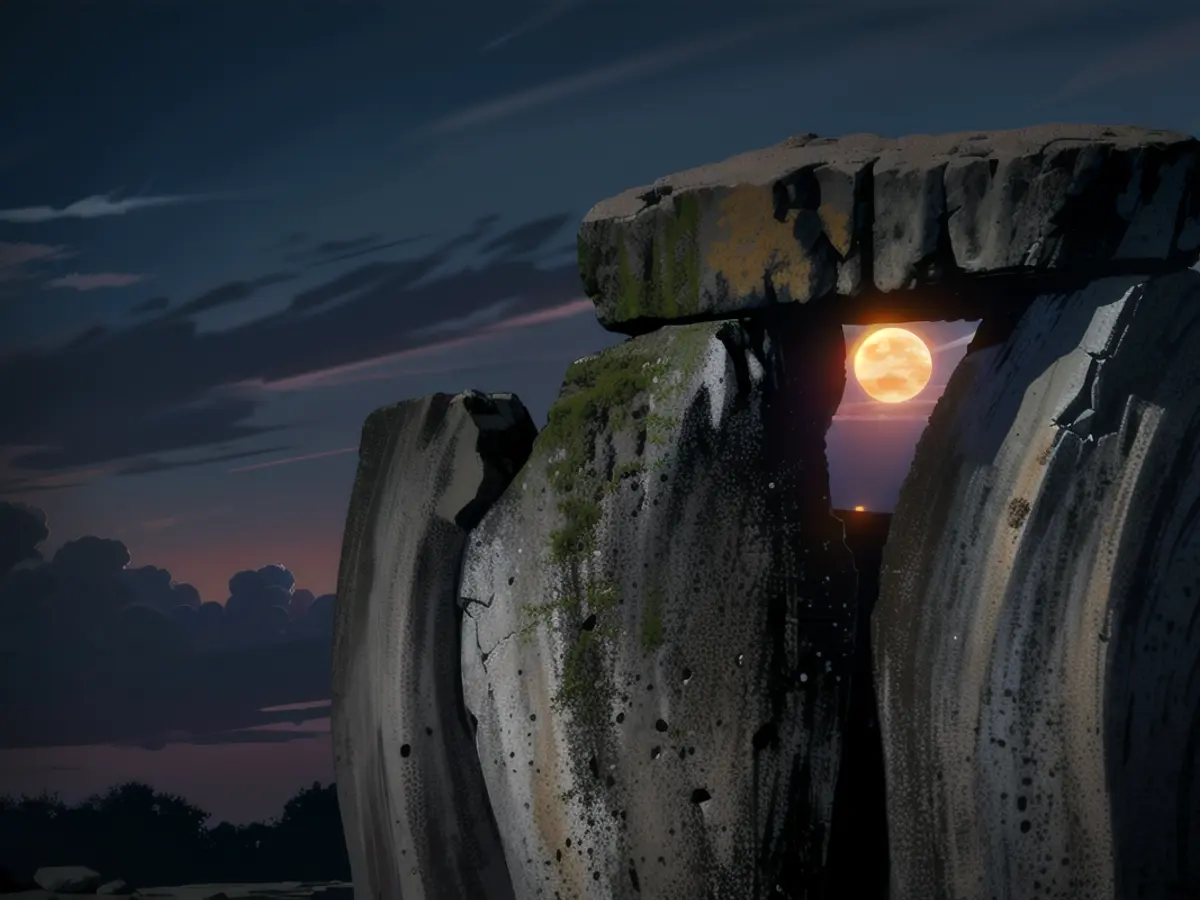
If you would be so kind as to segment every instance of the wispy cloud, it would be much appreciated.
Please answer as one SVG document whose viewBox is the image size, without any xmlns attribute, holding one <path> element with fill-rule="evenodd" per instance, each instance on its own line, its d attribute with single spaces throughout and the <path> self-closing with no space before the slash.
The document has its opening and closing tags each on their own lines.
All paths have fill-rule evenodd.
<svg viewBox="0 0 1200 900">
<path fill-rule="evenodd" d="M 935 354 L 966 346 L 975 338 L 975 331 L 931 348 L 931 353 Z"/>
<path fill-rule="evenodd" d="M 121 215 L 144 209 L 205 201 L 215 199 L 213 196 L 195 195 L 136 196 L 117 199 L 112 195 L 92 195 L 60 208 L 49 206 L 35 206 L 0 210 L 0 221 L 21 224 L 46 222 L 64 219 L 85 219 Z"/>
<path fill-rule="evenodd" d="M 88 291 L 105 288 L 117 288 L 124 287 L 145 281 L 152 277 L 148 274 L 132 273 L 90 273 L 86 274 L 72 273 L 48 281 L 42 286 L 47 289 L 67 288 L 79 291 Z"/>
<path fill-rule="evenodd" d="M 945 386 L 931 384 L 926 390 L 927 395 L 917 397 L 902 403 L 889 404 L 873 400 L 851 400 L 842 402 L 833 418 L 834 422 L 897 422 L 926 421 L 936 404 Z"/>
<path fill-rule="evenodd" d="M 1119 50 L 1104 56 L 1078 71 L 1047 99 L 1052 102 L 1076 98 L 1117 82 L 1165 73 L 1200 58 L 1200 17 L 1172 24 L 1135 40 L 1124 42 Z"/>
<path fill-rule="evenodd" d="M 358 451 L 358 445 L 350 447 L 342 448 L 280 459 L 266 462 L 232 468 L 227 471 L 233 473 L 244 472 L 326 458 Z"/>
<path fill-rule="evenodd" d="M 414 337 L 420 337 L 464 331 L 473 328 L 492 325 L 517 302 L 516 298 L 506 298 L 462 316 L 444 320 L 411 330 L 409 334 Z"/>
<path fill-rule="evenodd" d="M 535 326 L 594 311 L 594 305 L 590 299 L 580 298 L 549 308 L 501 320 L 476 332 L 372 358 L 265 383 L 259 382 L 254 386 L 272 391 L 291 391 L 338 386 L 389 377 L 397 373 L 382 376 L 379 371 L 387 367 L 418 359 L 449 350 L 463 347 L 494 339 L 512 330 Z"/>
<path fill-rule="evenodd" d="M 50 245 L 22 242 L 0 242 L 0 281 L 16 279 L 25 274 L 23 269 L 31 264 L 65 259 L 75 256 L 74 252 L 61 245 Z"/>
<path fill-rule="evenodd" d="M 666 46 L 654 52 L 626 59 L 467 108 L 432 122 L 417 132 L 416 137 L 432 137 L 443 136 L 500 120 L 581 94 L 613 86 L 706 57 L 740 44 L 775 33 L 783 27 L 799 20 L 795 16 L 764 21 L 748 27 Z"/>
<path fill-rule="evenodd" d="M 584 4 L 585 0 L 557 0 L 546 5 L 533 15 L 529 17 L 485 45 L 483 49 L 485 52 L 493 50 L 513 40 L 550 24 L 557 20 L 567 13 Z"/>
</svg>

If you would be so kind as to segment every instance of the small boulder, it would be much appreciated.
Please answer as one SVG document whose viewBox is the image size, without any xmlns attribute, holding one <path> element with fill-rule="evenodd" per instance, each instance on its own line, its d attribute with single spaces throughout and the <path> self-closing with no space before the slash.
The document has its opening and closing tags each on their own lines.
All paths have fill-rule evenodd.
<svg viewBox="0 0 1200 900">
<path fill-rule="evenodd" d="M 126 895 L 132 892 L 125 881 L 121 879 L 115 879 L 102 884 L 94 891 L 98 895 Z"/>
<path fill-rule="evenodd" d="M 48 891 L 64 894 L 74 894 L 93 893 L 101 883 L 101 876 L 95 870 L 82 866 L 50 866 L 37 869 L 34 876 L 35 884 Z"/>
</svg>

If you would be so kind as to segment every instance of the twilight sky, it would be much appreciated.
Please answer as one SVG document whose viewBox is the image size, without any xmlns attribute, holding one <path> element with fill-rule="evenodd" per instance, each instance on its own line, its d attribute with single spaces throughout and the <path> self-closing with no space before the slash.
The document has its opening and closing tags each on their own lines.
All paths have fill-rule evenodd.
<svg viewBox="0 0 1200 900">
<path fill-rule="evenodd" d="M 209 601 L 225 602 L 232 574 L 280 562 L 313 594 L 331 593 L 360 425 L 372 408 L 404 398 L 467 388 L 517 391 L 541 424 L 568 362 L 620 339 L 601 330 L 581 293 L 573 255 L 575 224 L 597 199 L 661 175 L 808 131 L 824 134 L 986 130 L 1053 121 L 1092 121 L 1200 131 L 1200 16 L 1191 0 L 996 0 L 844 0 L 838 4 L 776 0 L 453 0 L 424 4 L 410 0 L 9 0 L 0 6 L 0 398 L 0 498 L 42 508 L 51 525 L 43 556 L 85 534 L 121 540 L 135 566 L 160 566 Z M 1 791 L 51 787 L 75 796 L 140 771 L 233 820 L 272 814 L 290 791 L 329 772 L 327 737 L 280 740 L 260 736 L 288 724 L 259 721 L 259 739 L 150 742 L 146 735 L 168 730 L 131 719 L 126 732 L 54 737 L 70 749 L 49 750 L 10 739 L 0 760 Z M 914 403 L 883 409 L 851 386 L 829 440 L 835 504 L 890 509 L 926 416 L 973 327 L 963 322 L 916 326 L 936 348 L 934 384 Z"/>
</svg>

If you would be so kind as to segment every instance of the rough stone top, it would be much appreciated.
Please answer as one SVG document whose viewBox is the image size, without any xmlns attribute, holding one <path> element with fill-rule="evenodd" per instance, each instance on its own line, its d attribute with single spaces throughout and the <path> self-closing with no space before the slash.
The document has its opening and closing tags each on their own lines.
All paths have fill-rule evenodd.
<svg viewBox="0 0 1200 900">
<path fill-rule="evenodd" d="M 1088 278 L 1128 272 L 1157 272 L 1192 265 L 1200 255 L 1200 142 L 1186 134 L 1133 127 L 1058 124 L 1007 131 L 886 138 L 866 133 L 831 139 L 802 134 L 774 146 L 665 177 L 598 203 L 584 218 L 578 240 L 581 277 L 604 327 L 632 334 L 669 320 L 731 316 L 774 302 L 804 302 L 831 294 L 851 296 L 912 290 L 934 285 L 966 285 L 979 276 L 1059 275 Z"/>
</svg>

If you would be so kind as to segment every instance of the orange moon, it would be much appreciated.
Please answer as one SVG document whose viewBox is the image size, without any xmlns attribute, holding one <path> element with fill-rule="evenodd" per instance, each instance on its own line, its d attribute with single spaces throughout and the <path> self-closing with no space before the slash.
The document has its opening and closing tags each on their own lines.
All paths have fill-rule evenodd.
<svg viewBox="0 0 1200 900">
<path fill-rule="evenodd" d="M 874 399 L 886 403 L 899 403 L 907 401 L 918 395 L 929 382 L 932 372 L 932 359 L 930 350 L 920 337 L 908 330 L 896 327 L 886 327 L 870 333 L 863 339 L 854 356 L 854 374 L 865 392 Z"/>
</svg>

